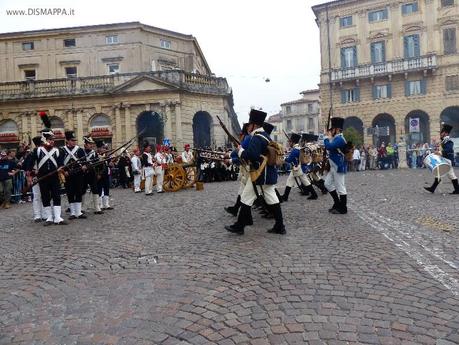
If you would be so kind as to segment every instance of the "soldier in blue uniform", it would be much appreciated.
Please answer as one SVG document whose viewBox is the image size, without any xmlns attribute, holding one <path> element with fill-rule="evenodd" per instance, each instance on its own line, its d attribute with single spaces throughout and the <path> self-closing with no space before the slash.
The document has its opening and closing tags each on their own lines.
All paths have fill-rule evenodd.
<svg viewBox="0 0 459 345">
<path fill-rule="evenodd" d="M 84 159 L 86 158 L 85 151 L 76 144 L 77 140 L 73 131 L 65 131 L 66 145 L 60 149 L 63 159 L 64 167 L 72 163 L 72 169 L 65 169 L 65 177 L 66 175 L 65 187 L 70 209 L 70 215 L 69 219 L 81 219 L 88 218 L 82 212 L 82 200 L 84 180 L 84 173 L 86 170 Z"/>
<path fill-rule="evenodd" d="M 102 200 L 102 210 L 113 210 L 109 203 L 109 194 L 110 184 L 109 171 L 111 163 L 109 163 L 109 159 L 97 165 L 96 170 L 98 191 L 98 195 Z M 97 149 L 97 153 L 99 157 L 99 160 L 104 160 L 108 158 L 104 155 L 107 151 L 107 145 L 102 141 L 97 141 L 96 144 Z"/>
<path fill-rule="evenodd" d="M 459 194 L 459 188 L 458 179 L 455 174 L 453 169 L 454 163 L 454 142 L 450 139 L 449 135 L 453 127 L 447 124 L 443 124 L 440 134 L 441 142 L 441 155 L 446 159 L 450 161 L 451 167 L 448 173 L 448 176 L 452 182 L 454 189 L 450 194 Z M 437 187 L 441 180 L 437 177 L 431 187 L 424 187 L 425 190 L 429 192 L 434 193 Z"/>
<path fill-rule="evenodd" d="M 347 143 L 342 133 L 344 122 L 344 118 L 336 117 L 331 119 L 331 128 L 328 129 L 327 136 L 324 140 L 324 145 L 329 154 L 330 171 L 327 174 L 325 181 L 325 186 L 329 192 L 333 199 L 334 203 L 332 207 L 329 211 L 334 214 L 347 214 L 347 193 L 345 185 L 345 175 L 347 171 L 347 163 L 344 155 L 347 145 Z"/>
<path fill-rule="evenodd" d="M 300 149 L 299 142 L 301 138 L 301 134 L 292 133 L 289 138 L 289 145 L 291 149 L 289 156 L 285 160 L 285 162 L 291 164 L 292 168 L 287 180 L 285 189 L 284 193 L 282 197 L 283 201 L 287 202 L 292 187 L 297 184 L 301 191 L 310 195 L 307 199 L 317 199 L 317 195 L 303 171 L 301 162 L 300 161 Z"/>
<path fill-rule="evenodd" d="M 225 162 L 228 164 L 232 164 L 236 165 L 240 167 L 239 172 L 239 177 L 240 185 L 236 202 L 234 206 L 226 207 L 223 209 L 227 212 L 236 217 L 241 206 L 241 195 L 247 181 L 250 178 L 249 173 L 249 169 L 248 165 L 242 163 L 239 158 L 237 150 L 233 150 Z M 241 147 L 247 150 L 251 137 L 247 131 L 248 123 L 244 123 L 240 136 Z M 248 222 L 253 224 L 253 221 Z"/>
<path fill-rule="evenodd" d="M 263 111 L 253 110 L 250 113 L 248 131 L 252 137 L 246 150 L 240 146 L 238 148 L 238 154 L 239 158 L 249 163 L 252 169 L 261 171 L 260 175 L 254 183 L 249 177 L 241 196 L 241 206 L 238 217 L 237 222 L 230 226 L 224 226 L 229 231 L 238 234 L 244 234 L 244 227 L 248 224 L 250 217 L 251 207 L 259 195 L 263 195 L 266 203 L 270 211 L 274 214 L 275 224 L 273 228 L 267 231 L 270 233 L 285 234 L 286 232 L 283 220 L 281 208 L 278 197 L 275 192 L 275 187 L 278 177 L 277 166 L 263 165 L 264 160 L 262 155 L 267 155 L 268 151 L 267 145 L 272 141 L 269 136 L 262 127 L 267 114 Z"/>
<path fill-rule="evenodd" d="M 84 172 L 83 195 L 83 200 L 85 199 L 85 195 L 89 186 L 91 194 L 93 203 L 94 210 L 94 214 L 103 214 L 103 211 L 101 210 L 97 182 L 96 172 L 96 168 L 90 167 Z M 84 146 L 84 150 L 86 158 L 85 160 L 87 165 L 95 164 L 99 159 L 98 155 L 94 149 L 95 142 L 91 136 L 89 135 L 83 137 Z M 87 207 L 87 201 L 86 204 Z"/>
<path fill-rule="evenodd" d="M 53 224 L 62 225 L 68 224 L 61 217 L 61 201 L 60 192 L 61 186 L 58 174 L 62 170 L 63 164 L 63 158 L 59 150 L 54 145 L 54 132 L 50 129 L 51 123 L 45 111 L 39 113 L 42 122 L 46 127 L 41 132 L 41 137 L 43 144 L 33 151 L 29 165 L 33 167 L 36 166 L 37 174 L 37 179 L 44 178 L 39 182 L 40 192 L 42 199 L 44 216 L 46 217 L 45 226 Z M 53 206 L 51 209 L 51 199 L 53 202 Z M 42 177 L 51 174 L 45 178 Z"/>
</svg>

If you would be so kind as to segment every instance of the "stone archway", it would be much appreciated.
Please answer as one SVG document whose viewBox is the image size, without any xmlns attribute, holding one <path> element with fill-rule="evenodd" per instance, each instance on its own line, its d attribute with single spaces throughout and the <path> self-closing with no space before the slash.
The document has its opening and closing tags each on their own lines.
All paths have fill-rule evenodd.
<svg viewBox="0 0 459 345">
<path fill-rule="evenodd" d="M 344 130 L 348 128 L 354 128 L 361 136 L 363 139 L 364 133 L 364 129 L 363 122 L 359 117 L 355 116 L 349 116 L 351 117 L 346 117 L 344 121 Z"/>
<path fill-rule="evenodd" d="M 418 144 L 430 143 L 430 120 L 429 115 L 425 112 L 421 110 L 414 110 L 407 114 L 405 118 L 405 124 L 406 144 L 410 146 L 413 144 Z"/>
<path fill-rule="evenodd" d="M 164 137 L 164 122 L 162 118 L 158 113 L 150 111 L 145 111 L 140 113 L 136 121 L 136 125 L 139 143 L 140 147 L 144 141 L 148 141 L 152 145 L 161 144 Z"/>
<path fill-rule="evenodd" d="M 453 107 L 448 107 L 443 110 L 440 115 L 440 118 L 441 124 L 445 123 L 450 125 L 454 127 L 453 128 L 449 136 L 455 138 L 459 137 L 459 106 L 451 106 Z M 440 130 L 440 125 L 438 128 L 438 133 Z"/>
<path fill-rule="evenodd" d="M 111 121 L 110 117 L 103 113 L 95 113 L 89 121 L 89 130 L 92 137 L 96 140 L 102 140 L 106 143 L 111 145 L 112 139 L 112 134 Z"/>
<path fill-rule="evenodd" d="M 374 118 L 372 122 L 372 128 L 379 127 L 389 127 L 389 135 L 378 135 L 380 136 L 374 135 L 373 138 L 373 145 L 380 146 L 383 141 L 386 145 L 389 143 L 395 143 L 397 138 L 396 137 L 396 127 L 395 120 L 392 115 L 385 113 L 381 113 Z"/>
<path fill-rule="evenodd" d="M 195 148 L 211 147 L 212 143 L 212 125 L 213 123 L 212 118 L 208 112 L 203 111 L 199 111 L 194 115 L 193 120 L 193 143 Z"/>
</svg>

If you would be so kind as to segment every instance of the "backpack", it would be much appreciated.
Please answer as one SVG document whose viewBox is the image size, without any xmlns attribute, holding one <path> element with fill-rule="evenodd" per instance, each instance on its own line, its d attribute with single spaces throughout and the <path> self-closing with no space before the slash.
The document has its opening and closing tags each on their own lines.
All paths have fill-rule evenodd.
<svg viewBox="0 0 459 345">
<path fill-rule="evenodd" d="M 348 162 L 352 162 L 353 160 L 353 156 L 354 146 L 352 142 L 347 142 L 342 151 L 342 152 L 344 155 L 346 161 Z"/>
<path fill-rule="evenodd" d="M 284 153 L 282 145 L 280 143 L 270 140 L 263 135 L 259 134 L 256 134 L 266 140 L 268 142 L 267 149 L 267 165 L 270 166 L 275 166 L 279 167 L 283 165 L 284 161 Z"/>
</svg>

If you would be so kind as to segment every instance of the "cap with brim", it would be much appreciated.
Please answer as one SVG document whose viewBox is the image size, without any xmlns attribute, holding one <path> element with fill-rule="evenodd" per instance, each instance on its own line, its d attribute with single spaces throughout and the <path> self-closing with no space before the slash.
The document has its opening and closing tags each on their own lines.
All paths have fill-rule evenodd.
<svg viewBox="0 0 459 345">
<path fill-rule="evenodd" d="M 449 134 L 453 128 L 451 125 L 447 124 L 443 124 L 442 129 L 441 127 L 441 132 L 445 132 Z"/>
<path fill-rule="evenodd" d="M 263 124 L 263 128 L 265 132 L 269 135 L 271 134 L 274 128 L 274 125 L 270 124 L 271 123 L 264 122 Z"/>
<path fill-rule="evenodd" d="M 301 135 L 296 133 L 292 133 L 289 138 L 290 138 L 290 142 L 291 140 L 294 144 L 298 143 L 301 138 Z"/>
<path fill-rule="evenodd" d="M 89 136 L 84 136 L 83 139 L 84 142 L 87 143 L 91 144 L 95 143 L 95 142 L 92 137 L 88 135 Z"/>
<path fill-rule="evenodd" d="M 75 135 L 74 131 L 65 131 L 65 137 L 67 141 L 72 140 L 77 140 Z"/>
</svg>

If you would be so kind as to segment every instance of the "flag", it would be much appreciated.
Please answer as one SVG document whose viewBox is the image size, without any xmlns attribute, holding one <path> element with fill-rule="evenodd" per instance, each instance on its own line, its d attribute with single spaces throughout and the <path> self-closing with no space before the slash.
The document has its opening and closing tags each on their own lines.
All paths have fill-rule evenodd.
<svg viewBox="0 0 459 345">
<path fill-rule="evenodd" d="M 409 132 L 412 133 L 419 133 L 420 131 L 420 123 L 419 118 L 410 118 L 409 121 Z"/>
</svg>

